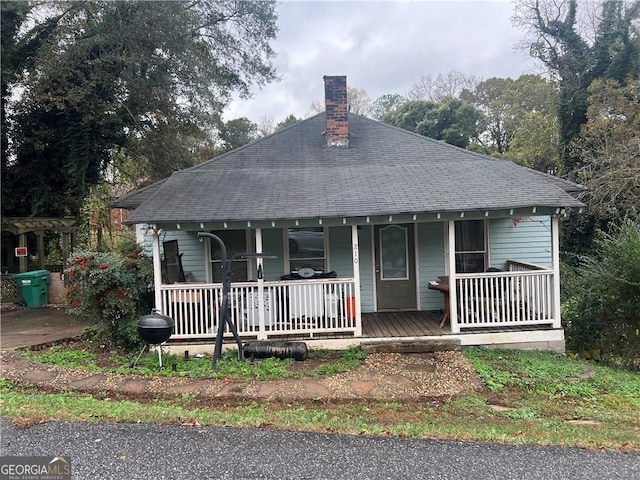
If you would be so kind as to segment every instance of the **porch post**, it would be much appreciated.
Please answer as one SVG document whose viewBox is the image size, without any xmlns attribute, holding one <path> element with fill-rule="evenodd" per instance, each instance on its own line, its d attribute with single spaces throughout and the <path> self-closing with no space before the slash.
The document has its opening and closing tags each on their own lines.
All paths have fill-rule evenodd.
<svg viewBox="0 0 640 480">
<path fill-rule="evenodd" d="M 27 271 L 27 257 L 25 256 L 20 256 L 22 257 L 18 257 L 19 265 L 19 269 L 20 273 L 28 272 Z M 19 241 L 18 243 L 19 247 L 27 247 L 27 237 L 26 233 L 20 233 L 19 236 Z"/>
<path fill-rule="evenodd" d="M 263 271 L 263 259 L 259 257 L 256 258 L 258 275 L 257 276 L 257 290 L 259 307 L 258 310 L 259 327 L 257 336 L 258 340 L 266 340 L 267 338 L 265 323 L 265 312 L 264 305 L 265 307 L 264 296 L 264 282 L 263 275 L 259 273 Z M 256 249 L 256 253 L 263 253 L 262 238 L 261 228 L 255 228 Z"/>
<path fill-rule="evenodd" d="M 41 270 L 45 268 L 45 260 L 44 235 L 44 231 L 38 231 L 34 233 L 36 233 L 37 241 L 38 266 Z"/>
<path fill-rule="evenodd" d="M 162 304 L 162 294 L 161 290 L 162 280 L 162 276 L 159 235 L 157 229 L 152 229 L 152 249 L 153 259 L 154 281 L 155 304 L 155 308 L 163 314 L 167 313 L 163 311 Z"/>
<path fill-rule="evenodd" d="M 362 327 L 361 304 L 360 279 L 359 266 L 359 245 L 357 225 L 352 225 L 352 250 L 353 270 L 354 286 L 356 301 L 356 322 L 354 335 L 358 337 L 362 336 Z"/>
<path fill-rule="evenodd" d="M 449 291 L 449 306 L 450 316 L 449 316 L 451 331 L 453 333 L 460 333 L 460 329 L 457 317 L 458 310 L 457 305 L 457 285 L 456 276 L 455 245 L 455 220 L 449 220 L 448 225 L 448 247 L 449 253 L 448 257 Z"/>
<path fill-rule="evenodd" d="M 561 328 L 561 317 L 560 294 L 560 271 L 559 248 L 559 216 L 553 215 L 551 219 L 552 247 L 553 288 L 553 328 Z"/>
</svg>

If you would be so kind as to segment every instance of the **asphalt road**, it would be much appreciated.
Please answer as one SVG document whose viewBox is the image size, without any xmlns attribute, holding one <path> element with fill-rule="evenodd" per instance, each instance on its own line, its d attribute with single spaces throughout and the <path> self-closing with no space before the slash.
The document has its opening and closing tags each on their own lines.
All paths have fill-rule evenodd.
<svg viewBox="0 0 640 480">
<path fill-rule="evenodd" d="M 541 447 L 356 436 L 249 429 L 129 424 L 92 424 L 76 422 L 51 422 L 16 431 L 8 418 L 1 418 L 1 455 L 68 455 L 71 460 L 73 478 L 82 479 L 343 479 L 431 479 L 447 480 L 532 479 L 538 480 L 554 479 L 640 479 L 640 455 L 614 452 L 587 451 L 573 448 Z"/>
</svg>

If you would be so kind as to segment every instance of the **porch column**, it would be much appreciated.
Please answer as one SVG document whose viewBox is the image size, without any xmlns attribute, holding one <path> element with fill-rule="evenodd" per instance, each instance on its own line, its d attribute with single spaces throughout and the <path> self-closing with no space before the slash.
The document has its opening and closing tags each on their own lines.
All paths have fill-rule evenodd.
<svg viewBox="0 0 640 480">
<path fill-rule="evenodd" d="M 354 335 L 358 337 L 362 336 L 361 298 L 360 285 L 359 260 L 359 245 L 357 225 L 352 225 L 352 248 L 353 270 L 354 286 L 356 301 L 356 306 L 355 318 L 356 322 Z"/>
<path fill-rule="evenodd" d="M 19 269 L 20 273 L 28 272 L 27 271 L 27 261 L 28 257 L 26 256 L 20 256 L 22 257 L 18 257 L 19 265 Z M 21 247 L 27 247 L 27 237 L 26 233 L 20 233 L 19 235 L 19 239 L 18 246 Z"/>
<path fill-rule="evenodd" d="M 162 280 L 162 274 L 159 236 L 157 230 L 153 229 L 152 232 L 152 249 L 153 259 L 154 281 L 155 304 L 155 308 L 159 310 L 163 314 L 167 313 L 163 311 L 162 304 L 162 294 L 161 290 Z"/>
<path fill-rule="evenodd" d="M 448 248 L 449 252 L 448 259 L 449 290 L 450 314 L 449 318 L 451 331 L 453 333 L 460 333 L 460 328 L 458 324 L 457 313 L 457 285 L 456 276 L 455 245 L 455 220 L 449 220 L 448 225 Z"/>
<path fill-rule="evenodd" d="M 560 271 L 559 248 L 559 216 L 555 215 L 551 218 L 552 247 L 552 257 L 553 279 L 553 328 L 561 328 L 561 317 L 560 294 Z"/>
<path fill-rule="evenodd" d="M 257 276 L 257 290 L 259 307 L 258 310 L 259 327 L 257 336 L 258 340 L 267 340 L 267 335 L 265 325 L 265 321 L 264 282 L 263 275 L 259 274 Z M 255 232 L 256 248 L 256 253 L 263 253 L 261 228 L 256 228 Z M 257 272 L 263 272 L 263 258 L 257 258 Z"/>
<path fill-rule="evenodd" d="M 37 240 L 38 267 L 41 270 L 45 269 L 45 259 L 44 236 L 44 230 L 35 232 Z"/>
<path fill-rule="evenodd" d="M 62 231 L 62 251 L 63 273 L 67 269 L 68 263 L 69 258 L 71 250 L 71 233 L 67 231 Z M 64 286 L 67 287 L 68 285 L 68 280 L 66 275 L 64 275 Z"/>
</svg>

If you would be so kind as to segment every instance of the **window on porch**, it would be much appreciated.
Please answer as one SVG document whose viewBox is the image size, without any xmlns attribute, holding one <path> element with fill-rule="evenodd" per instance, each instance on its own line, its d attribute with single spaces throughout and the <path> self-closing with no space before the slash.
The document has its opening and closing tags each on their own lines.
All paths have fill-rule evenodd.
<svg viewBox="0 0 640 480">
<path fill-rule="evenodd" d="M 227 250 L 227 258 L 231 258 L 231 256 L 235 254 L 248 252 L 247 230 L 225 230 L 223 231 L 213 231 L 214 234 L 221 238 L 225 245 Z M 212 283 L 222 283 L 223 279 L 223 273 L 220 248 L 217 242 L 211 242 L 210 246 L 211 250 L 210 258 L 212 278 Z M 248 280 L 248 263 L 246 259 L 237 259 L 231 265 L 232 281 L 241 282 Z"/>
<path fill-rule="evenodd" d="M 484 272 L 487 262 L 486 222 L 483 220 L 466 220 L 455 222 L 455 241 L 456 249 L 455 256 L 457 273 L 475 273 Z"/>
<path fill-rule="evenodd" d="M 324 228 L 320 227 L 314 227 L 310 228 L 287 228 L 287 237 L 289 249 L 289 262 L 290 272 L 298 271 L 299 269 L 308 267 L 318 271 L 325 271 L 325 235 Z"/>
</svg>

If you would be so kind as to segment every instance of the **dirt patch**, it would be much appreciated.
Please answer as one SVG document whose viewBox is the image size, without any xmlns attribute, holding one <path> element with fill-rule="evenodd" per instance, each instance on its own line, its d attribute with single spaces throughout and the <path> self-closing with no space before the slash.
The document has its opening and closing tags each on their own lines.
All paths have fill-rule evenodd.
<svg viewBox="0 0 640 480">
<path fill-rule="evenodd" d="M 2 359 L 5 367 L 2 372 L 4 378 L 22 383 L 28 383 L 43 391 L 73 391 L 90 394 L 106 394 L 113 398 L 126 398 L 141 402 L 145 402 L 188 394 L 197 402 L 201 401 L 208 405 L 221 404 L 240 404 L 253 401 L 264 402 L 356 402 L 385 401 L 430 403 L 434 398 L 450 398 L 483 388 L 482 383 L 469 361 L 458 350 L 428 353 L 369 353 L 362 365 L 347 372 L 325 375 L 297 375 L 293 377 L 262 380 L 251 378 L 192 378 L 181 376 L 137 375 L 134 369 L 129 375 L 52 366 L 46 366 L 11 353 Z M 288 368 L 291 373 L 310 372 L 341 359 L 342 352 L 323 352 L 310 353 L 307 361 L 293 361 Z M 117 352 L 99 348 L 96 352 L 98 364 L 106 366 L 113 362 L 112 355 Z M 64 345 L 69 348 L 82 348 L 83 342 L 69 342 Z M 43 370 L 48 374 L 42 379 Z M 122 355 L 128 359 L 130 353 Z"/>
</svg>

